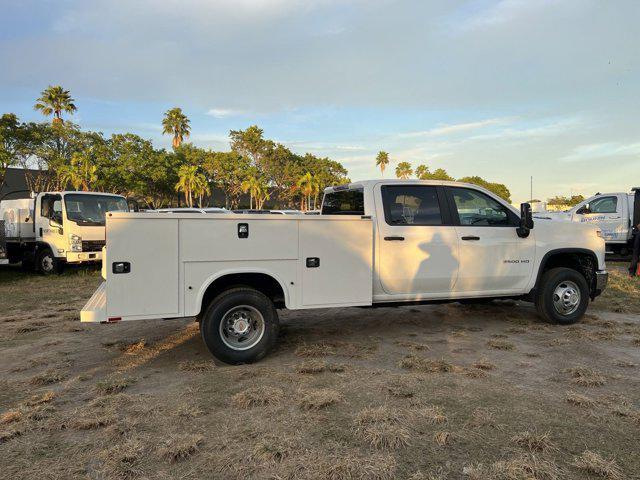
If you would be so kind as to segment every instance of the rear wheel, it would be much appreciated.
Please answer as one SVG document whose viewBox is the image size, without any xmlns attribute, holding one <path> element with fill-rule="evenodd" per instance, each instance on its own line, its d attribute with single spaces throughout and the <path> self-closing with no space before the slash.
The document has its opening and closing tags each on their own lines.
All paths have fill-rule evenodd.
<svg viewBox="0 0 640 480">
<path fill-rule="evenodd" d="M 279 330 L 279 322 L 278 315 L 273 303 L 266 295 L 252 288 L 240 287 L 225 291 L 213 300 L 206 309 L 200 320 L 200 328 L 202 337 L 209 351 L 218 359 L 226 363 L 233 364 L 251 363 L 263 358 L 276 343 Z"/>
<path fill-rule="evenodd" d="M 536 298 L 536 307 L 539 314 L 548 322 L 566 325 L 574 323 L 584 315 L 589 303 L 589 289 L 585 278 L 581 273 L 569 268 L 554 268 L 544 273 L 541 282 Z"/>
</svg>

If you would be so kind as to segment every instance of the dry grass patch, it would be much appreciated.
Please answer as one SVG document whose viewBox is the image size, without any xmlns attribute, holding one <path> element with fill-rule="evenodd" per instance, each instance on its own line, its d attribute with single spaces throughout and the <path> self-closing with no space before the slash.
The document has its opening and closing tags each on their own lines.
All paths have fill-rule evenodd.
<svg viewBox="0 0 640 480">
<path fill-rule="evenodd" d="M 604 458 L 597 453 L 587 450 L 580 455 L 574 458 L 573 465 L 577 468 L 587 473 L 611 480 L 620 480 L 624 478 L 622 470 L 613 459 L 609 460 Z"/>
<path fill-rule="evenodd" d="M 326 370 L 327 366 L 327 362 L 321 359 L 312 359 L 303 362 L 299 364 L 295 367 L 295 371 L 300 374 L 314 374 L 321 373 Z"/>
<path fill-rule="evenodd" d="M 0 445 L 1 445 L 21 435 L 22 434 L 22 430 L 15 427 L 10 427 L 6 428 L 0 428 Z"/>
<path fill-rule="evenodd" d="M 453 437 L 451 433 L 447 431 L 439 431 L 434 434 L 434 440 L 438 446 L 439 446 L 443 447 L 451 444 L 453 439 Z"/>
<path fill-rule="evenodd" d="M 237 393 L 231 397 L 231 403 L 235 406 L 241 408 L 250 408 L 258 406 L 267 406 L 279 404 L 284 398 L 284 394 L 281 389 L 267 386 L 260 386 L 258 387 L 252 387 Z"/>
<path fill-rule="evenodd" d="M 595 401 L 589 397 L 578 393 L 572 392 L 568 392 L 566 396 L 566 401 L 571 404 L 576 406 L 588 408 L 592 408 L 596 405 Z"/>
<path fill-rule="evenodd" d="M 508 460 L 495 462 L 491 467 L 491 471 L 489 475 L 485 477 L 475 477 L 479 479 L 514 480 L 555 480 L 564 477 L 563 473 L 555 463 L 541 458 L 535 455 L 523 455 L 523 456 Z"/>
<path fill-rule="evenodd" d="M 124 390 L 134 383 L 136 381 L 134 379 L 126 377 L 113 377 L 97 382 L 95 386 L 96 391 L 101 394 L 106 395 L 118 393 Z"/>
<path fill-rule="evenodd" d="M 379 407 L 368 407 L 360 411 L 356 417 L 356 433 L 371 446 L 376 449 L 393 450 L 409 445 L 409 432 L 402 422 L 402 417 L 399 412 L 388 406 L 381 406 Z"/>
<path fill-rule="evenodd" d="M 328 363 L 327 368 L 330 372 L 337 373 L 341 373 L 346 371 L 347 367 L 345 364 Z"/>
<path fill-rule="evenodd" d="M 124 354 L 129 355 L 136 355 L 143 351 L 149 344 L 143 339 L 133 343 L 122 345 L 120 349 Z"/>
<path fill-rule="evenodd" d="M 0 418 L 0 423 L 5 424 L 13 423 L 19 421 L 22 417 L 22 412 L 18 409 L 15 409 L 4 412 Z"/>
<path fill-rule="evenodd" d="M 437 360 L 433 360 L 423 357 L 411 354 L 406 356 L 400 361 L 399 366 L 404 369 L 430 373 L 443 373 L 452 372 L 459 368 L 443 359 Z"/>
<path fill-rule="evenodd" d="M 431 424 L 442 424 L 447 422 L 447 418 L 442 407 L 433 405 L 428 405 L 426 406 L 420 407 L 414 412 L 419 416 L 427 420 Z"/>
<path fill-rule="evenodd" d="M 36 386 L 42 386 L 57 383 L 66 379 L 67 377 L 66 373 L 59 370 L 51 369 L 46 371 L 31 378 L 30 383 Z"/>
<path fill-rule="evenodd" d="M 482 407 L 478 407 L 472 412 L 471 417 L 467 423 L 470 427 L 483 427 L 488 426 L 492 427 L 495 426 L 495 422 L 493 413 L 489 410 Z"/>
<path fill-rule="evenodd" d="M 499 339 L 493 339 L 488 341 L 487 344 L 489 347 L 496 350 L 511 351 L 515 350 L 515 345 L 512 343 L 503 339 L 497 338 Z"/>
<path fill-rule="evenodd" d="M 421 351 L 428 350 L 430 349 L 428 345 L 421 343 L 412 342 L 412 341 L 397 340 L 393 343 L 398 346 L 408 348 L 415 351 Z"/>
<path fill-rule="evenodd" d="M 43 404 L 51 402 L 56 396 L 56 393 L 52 391 L 48 391 L 41 395 L 35 395 L 25 402 L 25 405 L 30 406 L 34 406 Z"/>
<path fill-rule="evenodd" d="M 179 364 L 179 369 L 182 371 L 202 373 L 211 371 L 215 369 L 215 365 L 212 361 L 208 360 L 204 360 L 196 361 L 188 360 L 190 361 L 184 361 Z"/>
<path fill-rule="evenodd" d="M 185 460 L 198 452 L 200 447 L 204 441 L 204 436 L 197 434 L 175 434 L 165 440 L 158 450 L 161 457 L 170 462 L 173 463 Z"/>
<path fill-rule="evenodd" d="M 323 465 L 318 465 L 322 470 L 318 472 L 318 475 L 313 475 L 312 478 L 320 478 L 328 480 L 391 480 L 396 478 L 396 460 L 392 455 L 380 454 L 376 454 L 363 457 L 359 457 L 351 455 L 347 455 L 337 458 L 329 458 Z"/>
<path fill-rule="evenodd" d="M 396 410 L 388 406 L 385 405 L 377 407 L 366 407 L 359 412 L 356 417 L 356 425 L 362 426 L 379 423 L 399 423 L 403 420 L 401 414 Z"/>
<path fill-rule="evenodd" d="M 572 382 L 578 385 L 588 387 L 601 386 L 606 384 L 607 382 L 606 378 L 600 373 L 588 367 L 575 367 L 565 370 L 565 371 L 569 373 L 572 379 Z"/>
<path fill-rule="evenodd" d="M 490 362 L 486 359 L 481 359 L 475 362 L 474 362 L 472 366 L 477 369 L 484 370 L 492 370 L 496 368 L 496 365 Z"/>
<path fill-rule="evenodd" d="M 417 385 L 417 381 L 412 378 L 406 378 L 404 376 L 400 377 L 396 377 L 387 382 L 384 388 L 391 395 L 395 397 L 402 398 L 409 398 L 414 396 L 416 392 Z"/>
<path fill-rule="evenodd" d="M 298 403 L 301 408 L 305 410 L 319 410 L 325 408 L 342 400 L 342 395 L 337 391 L 330 389 L 320 389 L 302 392 L 302 397 Z"/>
<path fill-rule="evenodd" d="M 74 418 L 71 423 L 71 427 L 78 430 L 92 430 L 102 428 L 114 424 L 117 420 L 115 416 L 110 415 L 98 414 L 94 414 L 92 415 L 85 415 Z"/>
<path fill-rule="evenodd" d="M 322 343 L 308 344 L 303 344 L 297 347 L 295 351 L 295 355 L 301 357 L 314 357 L 329 356 L 337 354 L 335 348 L 333 345 L 327 343 L 321 342 Z"/>
<path fill-rule="evenodd" d="M 145 457 L 144 445 L 142 441 L 135 439 L 128 439 L 124 443 L 118 444 L 103 451 L 100 456 L 102 461 L 102 472 L 108 478 L 116 478 L 126 480 L 139 477 L 143 475 L 142 466 L 142 462 Z"/>
<path fill-rule="evenodd" d="M 546 452 L 553 451 L 557 449 L 551 440 L 549 433 L 540 433 L 533 431 L 525 431 L 512 437 L 511 441 L 521 447 L 529 450 L 533 452 Z"/>
<path fill-rule="evenodd" d="M 290 456 L 294 449 L 292 444 L 284 439 L 278 437 L 268 436 L 258 441 L 253 450 L 253 458 L 266 462 L 273 463 L 278 463 Z"/>
<path fill-rule="evenodd" d="M 633 362 L 626 360 L 618 360 L 614 362 L 615 366 L 623 368 L 633 368 L 637 367 L 637 364 Z"/>
</svg>

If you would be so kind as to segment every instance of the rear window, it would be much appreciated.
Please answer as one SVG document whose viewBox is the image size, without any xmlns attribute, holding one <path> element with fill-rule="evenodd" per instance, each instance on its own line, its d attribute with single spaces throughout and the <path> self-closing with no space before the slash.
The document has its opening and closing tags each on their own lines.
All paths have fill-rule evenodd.
<svg viewBox="0 0 640 480">
<path fill-rule="evenodd" d="M 362 189 L 352 189 L 333 192 L 325 194 L 322 209 L 322 215 L 364 215 L 364 194 Z"/>
</svg>

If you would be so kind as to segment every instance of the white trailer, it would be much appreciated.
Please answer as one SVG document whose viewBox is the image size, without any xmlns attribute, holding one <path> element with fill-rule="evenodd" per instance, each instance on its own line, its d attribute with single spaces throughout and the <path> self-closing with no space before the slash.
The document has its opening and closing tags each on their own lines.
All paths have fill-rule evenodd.
<svg viewBox="0 0 640 480">
<path fill-rule="evenodd" d="M 388 306 L 447 301 L 467 301 L 512 298 L 535 302 L 539 313 L 547 320 L 567 325 L 580 319 L 591 301 L 605 288 L 607 277 L 604 260 L 604 241 L 596 228 L 579 224 L 542 222 L 534 227 L 528 203 L 523 205 L 520 214 L 501 199 L 479 186 L 452 182 L 388 180 L 363 182 L 325 190 L 321 215 L 232 215 L 108 213 L 107 220 L 108 241 L 103 259 L 103 283 L 81 312 L 81 321 L 108 323 L 146 319 L 197 317 L 204 341 L 214 357 L 229 363 L 253 362 L 266 354 L 276 341 L 278 329 L 278 309 L 300 309 L 359 306 Z"/>
<path fill-rule="evenodd" d="M 637 231 L 636 227 L 640 222 L 640 200 L 636 201 L 640 194 L 640 189 L 634 188 L 631 193 L 620 192 L 608 193 L 598 193 L 564 212 L 545 212 L 535 213 L 533 217 L 541 220 L 564 221 L 590 224 L 595 226 L 601 230 L 606 243 L 607 253 L 626 255 L 632 251 L 633 239 Z"/>
<path fill-rule="evenodd" d="M 128 211 L 127 200 L 122 196 L 96 192 L 62 191 L 64 192 L 42 192 L 34 195 L 30 198 L 5 200 L 0 201 L 0 219 L 3 223 L 0 238 L 0 262 L 9 263 L 22 262 L 24 267 L 30 269 L 34 267 L 43 274 L 48 274 L 61 271 L 66 263 L 100 262 L 102 258 L 102 248 L 105 244 L 105 214 L 109 211 Z"/>
</svg>

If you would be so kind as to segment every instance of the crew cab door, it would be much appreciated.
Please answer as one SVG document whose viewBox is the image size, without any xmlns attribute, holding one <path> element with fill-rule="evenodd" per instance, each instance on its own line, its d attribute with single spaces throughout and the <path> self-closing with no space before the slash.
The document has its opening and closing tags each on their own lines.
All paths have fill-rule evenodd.
<svg viewBox="0 0 640 480">
<path fill-rule="evenodd" d="M 37 239 L 54 246 L 64 247 L 65 245 L 64 238 L 62 204 L 62 196 L 59 194 L 45 194 L 38 197 L 35 207 L 34 217 L 35 217 L 35 231 Z M 53 255 L 58 255 L 57 247 L 53 251 Z"/>
<path fill-rule="evenodd" d="M 458 246 L 455 228 L 448 219 L 444 190 L 440 186 L 408 184 L 376 185 L 376 207 L 378 243 L 378 273 L 382 287 L 386 293 L 393 295 L 406 294 L 424 295 L 450 292 L 455 284 L 458 273 Z"/>
<path fill-rule="evenodd" d="M 598 227 L 602 230 L 603 236 L 606 241 L 626 241 L 629 227 L 629 222 L 628 215 L 625 210 L 625 202 L 621 199 L 619 195 L 602 195 L 589 199 L 576 210 L 571 220 L 582 223 L 588 223 Z"/>
<path fill-rule="evenodd" d="M 457 281 L 454 288 L 454 292 L 469 294 L 500 294 L 524 291 L 531 277 L 534 260 L 535 246 L 533 229 L 527 238 L 519 238 L 515 230 L 519 223 L 518 216 L 497 200 L 482 191 L 465 187 L 447 187 L 448 198 L 457 236 L 460 266 Z"/>
</svg>

